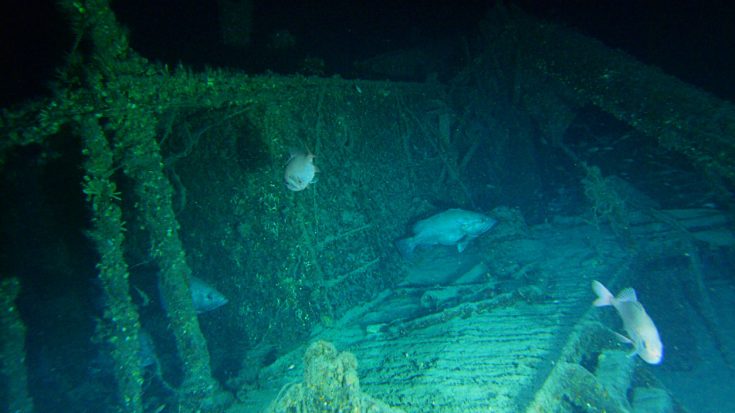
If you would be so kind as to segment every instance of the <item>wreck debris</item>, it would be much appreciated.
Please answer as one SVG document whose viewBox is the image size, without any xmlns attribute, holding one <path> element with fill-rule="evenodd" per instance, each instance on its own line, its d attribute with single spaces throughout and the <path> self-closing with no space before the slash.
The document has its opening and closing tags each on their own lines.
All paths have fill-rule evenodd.
<svg viewBox="0 0 735 413">
<path fill-rule="evenodd" d="M 93 213 L 93 228 L 89 233 L 100 255 L 99 270 L 98 276 L 104 308 L 104 315 L 98 322 L 94 340 L 110 352 L 114 365 L 113 369 L 118 391 L 118 401 L 117 412 L 143 412 L 142 397 L 143 376 L 139 356 L 139 344 L 140 324 L 138 312 L 129 293 L 130 289 L 128 267 L 123 254 L 124 226 L 121 207 L 117 204 L 120 199 L 114 182 L 110 180 L 113 167 L 113 155 L 106 137 L 96 119 L 88 115 L 80 126 L 80 133 L 83 137 L 84 152 L 88 157 L 84 165 L 86 170 L 84 190 Z"/>
<path fill-rule="evenodd" d="M 357 370 L 357 360 L 353 354 L 346 352 L 339 353 L 333 344 L 325 341 L 316 341 L 307 348 L 304 357 L 304 382 L 286 385 L 267 411 L 269 413 L 345 412 L 402 413 L 400 409 L 393 408 L 361 391 Z"/>
</svg>

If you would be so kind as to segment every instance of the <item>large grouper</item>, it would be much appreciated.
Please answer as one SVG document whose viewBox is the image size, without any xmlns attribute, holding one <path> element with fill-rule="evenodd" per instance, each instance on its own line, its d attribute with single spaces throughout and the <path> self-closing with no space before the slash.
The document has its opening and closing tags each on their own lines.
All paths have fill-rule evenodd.
<svg viewBox="0 0 735 413">
<path fill-rule="evenodd" d="M 396 241 L 396 245 L 403 258 L 410 258 L 417 246 L 445 245 L 449 246 L 456 245 L 459 252 L 463 252 L 470 242 L 490 229 L 496 224 L 496 220 L 480 213 L 453 208 L 416 222 L 413 227 L 413 236 Z"/>
</svg>

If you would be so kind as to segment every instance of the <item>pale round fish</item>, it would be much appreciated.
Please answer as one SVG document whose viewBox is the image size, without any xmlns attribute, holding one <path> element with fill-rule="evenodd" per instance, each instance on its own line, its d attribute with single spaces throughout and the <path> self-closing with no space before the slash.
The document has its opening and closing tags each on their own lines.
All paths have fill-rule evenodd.
<svg viewBox="0 0 735 413">
<path fill-rule="evenodd" d="M 317 166 L 313 162 L 315 157 L 312 153 L 293 152 L 286 166 L 284 177 L 285 183 L 287 188 L 292 191 L 301 191 L 307 188 L 311 184 L 316 182 L 316 173 L 319 171 Z"/>
</svg>

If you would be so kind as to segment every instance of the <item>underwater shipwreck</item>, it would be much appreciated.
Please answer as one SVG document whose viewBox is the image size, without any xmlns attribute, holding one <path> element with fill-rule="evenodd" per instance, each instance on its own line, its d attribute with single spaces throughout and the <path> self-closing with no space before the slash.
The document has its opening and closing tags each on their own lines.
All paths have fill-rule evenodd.
<svg viewBox="0 0 735 413">
<path fill-rule="evenodd" d="M 58 72 L 53 94 L 3 109 L 0 119 L 0 173 L 2 177 L 2 250 L 0 254 L 0 402 L 6 412 L 551 412 L 663 413 L 697 411 L 677 384 L 710 361 L 725 378 L 735 374 L 735 224 L 735 106 L 579 32 L 498 4 L 486 13 L 475 37 L 458 43 L 458 68 L 423 80 L 382 75 L 347 78 L 314 74 L 247 74 L 230 69 L 175 67 L 153 62 L 136 53 L 108 1 L 58 1 L 75 37 L 75 46 Z M 617 292 L 631 286 L 661 334 L 664 361 L 646 362 L 615 336 L 625 331 L 615 309 L 594 307 L 593 279 Z M 447 242 L 422 235 L 428 225 L 445 235 L 442 211 L 474 211 L 489 219 L 477 234 L 461 233 Z M 422 69 L 423 54 L 408 51 L 378 57 L 362 64 L 378 74 Z"/>
</svg>

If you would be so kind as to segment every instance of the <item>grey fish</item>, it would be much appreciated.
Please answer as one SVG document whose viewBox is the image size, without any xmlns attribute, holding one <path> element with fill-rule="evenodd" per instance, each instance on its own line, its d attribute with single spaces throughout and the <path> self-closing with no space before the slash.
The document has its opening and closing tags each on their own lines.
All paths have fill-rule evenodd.
<svg viewBox="0 0 735 413">
<path fill-rule="evenodd" d="M 228 303 L 229 300 L 221 293 L 205 281 L 195 276 L 190 276 L 190 289 L 193 306 L 197 314 L 199 314 L 214 310 Z M 164 310 L 168 308 L 168 305 L 162 295 L 160 297 L 162 307 Z"/>
<path fill-rule="evenodd" d="M 139 348 L 137 353 L 139 361 L 139 367 L 144 369 L 150 366 L 157 365 L 159 362 L 152 337 L 144 328 L 140 328 L 138 333 L 139 343 Z M 92 376 L 97 377 L 108 374 L 114 370 L 114 362 L 109 351 L 109 347 L 103 346 L 97 356 L 91 360 L 89 367 L 89 372 Z"/>
<path fill-rule="evenodd" d="M 158 359 L 156 353 L 155 346 L 152 338 L 148 332 L 142 328 L 141 328 L 138 335 L 139 339 L 140 347 L 138 354 L 141 363 L 140 367 L 144 368 L 158 363 Z"/>
<path fill-rule="evenodd" d="M 216 309 L 228 303 L 228 299 L 216 289 L 204 281 L 196 277 L 192 276 L 190 279 L 190 287 L 192 298 L 192 300 L 196 313 L 199 314 Z"/>
<path fill-rule="evenodd" d="M 403 257 L 410 258 L 417 246 L 426 245 L 456 245 L 459 252 L 463 251 L 472 240 L 489 230 L 498 222 L 494 219 L 476 212 L 459 209 L 450 209 L 417 222 L 413 227 L 413 236 L 398 240 L 396 246 Z"/>
</svg>

